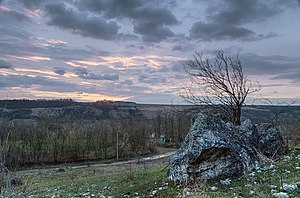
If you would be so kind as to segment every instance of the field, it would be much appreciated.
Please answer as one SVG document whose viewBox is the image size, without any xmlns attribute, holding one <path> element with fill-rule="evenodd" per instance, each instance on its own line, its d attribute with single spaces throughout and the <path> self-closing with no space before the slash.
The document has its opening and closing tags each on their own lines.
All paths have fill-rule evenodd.
<svg viewBox="0 0 300 198">
<path fill-rule="evenodd" d="M 165 158 L 138 163 L 128 163 L 116 165 L 90 166 L 66 169 L 66 172 L 59 172 L 58 168 L 18 171 L 14 173 L 24 181 L 23 185 L 13 188 L 6 188 L 3 193 L 4 197 L 8 196 L 17 197 L 185 197 L 187 196 L 194 197 L 276 197 L 280 193 L 286 193 L 291 197 L 300 197 L 300 148 L 297 149 L 290 149 L 289 153 L 278 160 L 271 164 L 259 165 L 242 177 L 238 178 L 223 179 L 222 183 L 218 180 L 194 184 L 187 186 L 184 185 L 176 186 L 171 182 L 167 180 L 167 158 Z"/>
</svg>

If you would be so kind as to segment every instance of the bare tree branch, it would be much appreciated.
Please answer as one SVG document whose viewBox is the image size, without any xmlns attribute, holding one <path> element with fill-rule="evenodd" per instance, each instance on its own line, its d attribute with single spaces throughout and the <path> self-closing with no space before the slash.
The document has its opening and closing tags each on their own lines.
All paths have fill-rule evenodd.
<svg viewBox="0 0 300 198">
<path fill-rule="evenodd" d="M 221 50 L 213 52 L 214 59 L 203 58 L 203 57 L 200 53 L 196 52 L 192 59 L 187 61 L 184 66 L 186 73 L 190 76 L 191 85 L 185 85 L 179 95 L 186 101 L 198 105 L 206 105 L 210 108 L 216 109 L 236 125 L 240 125 L 241 109 L 248 95 L 261 90 L 261 86 L 257 81 L 254 85 L 244 74 L 242 64 L 238 55 L 234 56 L 227 55 Z"/>
</svg>

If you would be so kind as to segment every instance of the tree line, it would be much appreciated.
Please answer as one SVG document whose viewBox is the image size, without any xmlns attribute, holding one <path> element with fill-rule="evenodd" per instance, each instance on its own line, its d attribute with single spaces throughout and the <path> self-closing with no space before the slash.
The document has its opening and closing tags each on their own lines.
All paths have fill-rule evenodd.
<svg viewBox="0 0 300 198">
<path fill-rule="evenodd" d="M 191 116 L 183 112 L 160 111 L 154 118 L 150 119 L 140 118 L 142 119 L 129 118 L 102 120 L 91 122 L 81 120 L 65 123 L 54 122 L 53 120 L 25 121 L 15 121 L 3 122 L 0 131 L 0 141 L 4 142 L 9 131 L 9 148 L 5 155 L 5 162 L 7 167 L 18 167 L 26 165 L 41 164 L 52 164 L 74 162 L 113 159 L 118 155 L 119 159 L 122 159 L 140 156 L 147 154 L 155 153 L 158 142 L 161 135 L 165 135 L 171 137 L 173 146 L 179 146 L 187 133 L 191 123 Z"/>
</svg>

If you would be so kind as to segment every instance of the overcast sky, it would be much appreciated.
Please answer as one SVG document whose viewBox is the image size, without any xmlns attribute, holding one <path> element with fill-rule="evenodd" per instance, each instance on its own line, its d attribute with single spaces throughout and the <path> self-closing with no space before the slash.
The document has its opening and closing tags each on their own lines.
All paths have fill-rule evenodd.
<svg viewBox="0 0 300 198">
<path fill-rule="evenodd" d="M 231 54 L 239 54 L 248 78 L 254 81 L 259 80 L 263 89 L 253 97 L 259 97 L 281 99 L 300 99 L 300 2 L 295 0 L 134 0 L 0 0 L 0 99 L 27 98 L 35 99 L 40 98 L 71 98 L 82 101 L 94 101 L 103 99 L 124 100 L 145 103 L 170 103 L 174 100 L 178 101 L 178 92 L 187 78 L 182 67 L 186 59 L 190 59 L 196 50 L 205 56 L 211 54 L 214 50 L 222 49 Z"/>
</svg>

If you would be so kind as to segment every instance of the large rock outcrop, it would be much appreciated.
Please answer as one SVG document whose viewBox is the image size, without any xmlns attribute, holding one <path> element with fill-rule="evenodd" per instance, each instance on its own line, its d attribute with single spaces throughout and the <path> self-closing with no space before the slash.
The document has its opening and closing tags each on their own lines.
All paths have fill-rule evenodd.
<svg viewBox="0 0 300 198">
<path fill-rule="evenodd" d="M 245 173 L 250 168 L 259 160 L 257 152 L 270 156 L 279 151 L 282 150 L 282 139 L 277 129 L 273 127 L 257 127 L 248 120 L 242 123 L 241 126 L 237 127 L 230 123 L 225 122 L 215 115 L 207 114 L 199 114 L 199 115 L 185 139 L 182 146 L 170 159 L 170 170 L 168 175 L 169 179 L 174 181 L 177 183 L 201 180 L 205 180 L 228 177 Z"/>
</svg>

